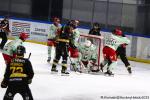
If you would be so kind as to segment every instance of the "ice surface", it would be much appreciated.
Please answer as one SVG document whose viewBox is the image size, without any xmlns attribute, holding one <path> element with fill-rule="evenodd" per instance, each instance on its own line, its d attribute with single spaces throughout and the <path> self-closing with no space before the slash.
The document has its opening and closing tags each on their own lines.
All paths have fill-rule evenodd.
<svg viewBox="0 0 150 100">
<path fill-rule="evenodd" d="M 35 74 L 32 84 L 30 86 L 34 99 L 35 100 L 112 100 L 110 99 L 102 99 L 101 96 L 150 96 L 150 64 L 146 64 L 134 62 L 130 62 L 133 68 L 133 74 L 129 75 L 126 69 L 121 61 L 118 62 L 118 66 L 114 69 L 115 76 L 113 77 L 107 77 L 103 75 L 80 74 L 74 72 L 70 72 L 70 76 L 62 76 L 61 77 L 60 72 L 56 75 L 54 75 L 50 74 L 51 65 L 47 63 L 47 47 L 43 45 L 36 44 L 30 43 L 25 43 L 26 50 L 27 52 L 25 56 L 27 58 L 30 52 L 32 53 L 30 60 L 31 60 Z M 2 56 L 0 52 L 0 82 L 3 78 L 3 75 L 6 67 Z M 0 88 L 0 100 L 2 100 L 6 89 L 4 89 Z M 22 100 L 21 96 L 17 93 L 14 100 Z M 60 71 L 60 66 L 58 67 L 59 71 Z M 116 99 L 111 99 L 114 100 L 118 100 Z M 130 99 L 126 99 L 124 100 L 128 100 Z M 122 100 L 124 99 L 119 99 Z M 136 100 L 138 99 L 133 99 Z"/>
</svg>

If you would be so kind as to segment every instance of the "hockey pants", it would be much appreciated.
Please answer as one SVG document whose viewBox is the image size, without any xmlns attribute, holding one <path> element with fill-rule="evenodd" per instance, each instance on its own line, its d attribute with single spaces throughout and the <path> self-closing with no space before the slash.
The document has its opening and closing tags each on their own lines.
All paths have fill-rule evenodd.
<svg viewBox="0 0 150 100">
<path fill-rule="evenodd" d="M 64 44 L 66 43 L 59 43 L 61 44 L 57 44 L 56 47 L 56 54 L 55 59 L 54 59 L 52 68 L 56 68 L 56 66 L 62 56 L 62 70 L 66 70 L 67 68 L 67 62 L 68 52 L 69 52 L 67 47 L 68 46 Z"/>
<path fill-rule="evenodd" d="M 125 65 L 126 67 L 131 65 L 129 64 L 131 63 L 129 63 L 127 58 L 126 55 L 126 48 L 125 48 L 121 46 L 122 47 L 118 47 L 118 49 L 116 51 L 117 57 L 120 56 L 120 58 Z"/>
<path fill-rule="evenodd" d="M 33 100 L 33 98 L 30 90 L 28 85 L 19 85 L 21 86 L 13 85 L 9 85 L 4 96 L 3 100 L 13 100 L 14 97 L 16 93 L 19 93 L 23 98 L 23 100 Z"/>
</svg>

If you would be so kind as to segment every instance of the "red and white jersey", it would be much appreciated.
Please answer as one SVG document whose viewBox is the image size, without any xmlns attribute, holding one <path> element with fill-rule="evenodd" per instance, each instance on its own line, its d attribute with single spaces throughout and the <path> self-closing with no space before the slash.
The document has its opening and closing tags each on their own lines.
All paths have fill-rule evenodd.
<svg viewBox="0 0 150 100">
<path fill-rule="evenodd" d="M 56 26 L 53 24 L 50 25 L 50 30 L 48 34 L 48 39 L 54 39 L 56 36 L 57 31 L 59 28 L 60 30 L 62 26 L 61 25 L 60 23 L 58 26 Z"/>
<path fill-rule="evenodd" d="M 11 41 L 5 45 L 3 51 L 2 52 L 7 55 L 13 56 L 14 53 L 16 53 L 17 46 L 22 45 L 23 45 L 23 41 L 21 39 L 17 38 L 15 40 Z"/>
<path fill-rule="evenodd" d="M 104 45 L 109 47 L 116 51 L 116 49 L 117 49 L 119 45 L 124 44 L 129 44 L 130 42 L 130 40 L 129 39 L 125 37 L 119 36 L 112 34 L 105 37 L 105 44 Z"/>
</svg>

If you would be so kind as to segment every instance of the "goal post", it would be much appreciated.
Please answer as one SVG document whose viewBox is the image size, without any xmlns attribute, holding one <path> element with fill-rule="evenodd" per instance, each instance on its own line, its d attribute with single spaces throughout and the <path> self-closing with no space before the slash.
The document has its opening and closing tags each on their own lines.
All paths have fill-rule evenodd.
<svg viewBox="0 0 150 100">
<path fill-rule="evenodd" d="M 97 52 L 97 64 L 99 67 L 100 63 L 101 58 L 100 60 L 101 56 L 102 45 L 102 41 L 103 37 L 101 36 L 94 35 L 86 34 L 82 34 L 84 33 L 80 34 L 79 41 L 80 44 L 84 43 L 86 40 L 90 40 L 96 47 L 96 51 L 94 52 Z"/>
</svg>

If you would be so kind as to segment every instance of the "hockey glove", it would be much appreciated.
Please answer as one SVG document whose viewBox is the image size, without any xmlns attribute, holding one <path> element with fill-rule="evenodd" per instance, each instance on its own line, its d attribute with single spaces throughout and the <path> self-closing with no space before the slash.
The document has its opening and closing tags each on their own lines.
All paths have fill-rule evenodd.
<svg viewBox="0 0 150 100">
<path fill-rule="evenodd" d="M 32 79 L 29 79 L 28 82 L 28 84 L 31 84 L 32 83 Z"/>
<path fill-rule="evenodd" d="M 125 47 L 129 44 L 122 44 L 121 46 L 124 48 L 127 48 Z"/>
<path fill-rule="evenodd" d="M 7 88 L 8 84 L 8 82 L 4 79 L 1 83 L 1 87 L 3 88 Z"/>
</svg>

